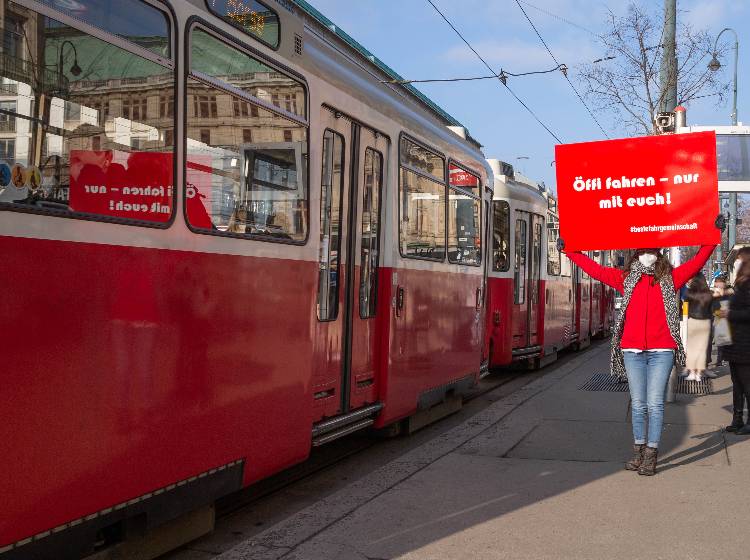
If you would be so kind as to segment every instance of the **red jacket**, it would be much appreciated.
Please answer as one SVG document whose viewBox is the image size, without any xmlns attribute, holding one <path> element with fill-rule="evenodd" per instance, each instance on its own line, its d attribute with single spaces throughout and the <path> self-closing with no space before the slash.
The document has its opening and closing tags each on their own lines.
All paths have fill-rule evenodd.
<svg viewBox="0 0 750 560">
<path fill-rule="evenodd" d="M 676 344 L 671 336 L 667 323 L 660 283 L 653 283 L 653 276 L 643 275 L 634 288 L 626 313 L 621 342 L 621 347 L 644 350 L 664 348 L 676 348 Z M 601 266 L 581 253 L 569 253 L 568 258 L 593 278 L 612 287 L 622 294 L 624 290 L 625 271 L 615 268 Z M 675 290 L 679 290 L 686 282 L 700 271 L 714 250 L 715 246 L 702 246 L 695 257 L 672 271 L 672 276 Z"/>
</svg>

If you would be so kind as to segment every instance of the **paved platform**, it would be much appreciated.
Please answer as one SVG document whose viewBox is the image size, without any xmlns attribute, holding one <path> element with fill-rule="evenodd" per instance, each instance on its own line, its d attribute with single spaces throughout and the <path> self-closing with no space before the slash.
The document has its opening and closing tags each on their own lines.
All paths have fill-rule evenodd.
<svg viewBox="0 0 750 560">
<path fill-rule="evenodd" d="M 595 373 L 608 371 L 609 347 L 605 344 L 589 351 L 503 399 L 449 431 L 218 557 L 223 560 L 254 559 L 324 560 L 558 559 L 747 559 L 748 551 L 743 523 L 750 494 L 750 439 L 724 433 L 721 428 L 730 421 L 731 382 L 725 368 L 719 370 L 711 396 L 678 395 L 678 402 L 668 405 L 659 474 L 651 479 L 621 469 L 630 452 L 629 399 L 627 393 L 580 391 L 580 387 Z"/>
</svg>

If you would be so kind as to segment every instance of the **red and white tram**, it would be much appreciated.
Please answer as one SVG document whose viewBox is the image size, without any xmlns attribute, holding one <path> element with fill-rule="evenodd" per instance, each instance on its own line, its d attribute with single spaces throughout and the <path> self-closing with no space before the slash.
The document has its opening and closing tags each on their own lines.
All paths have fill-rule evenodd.
<svg viewBox="0 0 750 560">
<path fill-rule="evenodd" d="M 420 412 L 477 383 L 483 352 L 483 201 L 489 202 L 489 172 L 479 146 L 457 122 L 412 88 L 381 83 L 398 76 L 304 2 L 240 0 L 0 0 L 6 42 L 0 95 L 0 241 L 7 298 L 0 308 L 3 368 L 0 437 L 5 451 L 0 466 L 0 558 L 79 558 L 141 529 L 148 529 L 305 459 L 313 446 L 369 425 L 383 427 Z"/>
</svg>

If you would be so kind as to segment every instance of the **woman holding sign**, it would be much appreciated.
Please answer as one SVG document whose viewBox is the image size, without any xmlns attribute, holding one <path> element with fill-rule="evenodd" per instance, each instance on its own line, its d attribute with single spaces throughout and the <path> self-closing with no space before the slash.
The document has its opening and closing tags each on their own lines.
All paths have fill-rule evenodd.
<svg viewBox="0 0 750 560">
<path fill-rule="evenodd" d="M 623 294 L 621 312 L 613 329 L 611 362 L 613 374 L 628 380 L 632 405 L 632 424 L 634 440 L 634 456 L 624 467 L 647 476 L 655 475 L 659 441 L 661 436 L 666 388 L 674 363 L 685 366 L 685 354 L 680 335 L 678 290 L 702 268 L 714 250 L 714 246 L 703 246 L 693 259 L 674 269 L 659 249 L 637 249 L 623 270 L 601 266 L 580 252 L 568 253 L 569 258 L 592 277 L 612 287 Z M 649 420 L 646 433 L 646 416 Z"/>
</svg>

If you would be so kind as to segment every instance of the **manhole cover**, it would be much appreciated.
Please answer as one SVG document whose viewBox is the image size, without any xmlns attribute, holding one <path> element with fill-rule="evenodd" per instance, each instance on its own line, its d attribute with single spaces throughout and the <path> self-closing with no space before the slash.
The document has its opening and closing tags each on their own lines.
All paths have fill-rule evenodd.
<svg viewBox="0 0 750 560">
<path fill-rule="evenodd" d="M 580 387 L 580 390 L 589 391 L 628 392 L 628 383 L 619 381 L 616 377 L 606 373 L 599 373 L 593 375 L 585 384 Z M 693 381 L 688 381 L 684 378 L 680 378 L 677 385 L 676 392 L 680 394 L 697 395 L 706 395 L 712 393 L 712 383 L 711 379 L 705 379 L 699 382 Z"/>
</svg>

